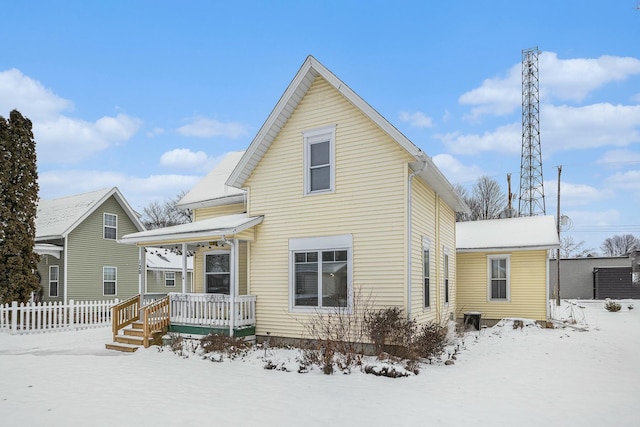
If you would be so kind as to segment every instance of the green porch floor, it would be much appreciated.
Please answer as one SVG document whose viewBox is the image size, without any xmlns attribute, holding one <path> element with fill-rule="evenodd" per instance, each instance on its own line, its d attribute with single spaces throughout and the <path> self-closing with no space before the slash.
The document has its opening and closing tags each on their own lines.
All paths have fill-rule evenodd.
<svg viewBox="0 0 640 427">
<path fill-rule="evenodd" d="M 229 335 L 229 327 L 218 327 L 200 326 L 190 325 L 170 324 L 168 331 L 185 334 L 204 335 L 212 334 L 225 335 Z M 255 335 L 255 326 L 242 327 L 234 328 L 234 337 L 246 337 Z"/>
</svg>

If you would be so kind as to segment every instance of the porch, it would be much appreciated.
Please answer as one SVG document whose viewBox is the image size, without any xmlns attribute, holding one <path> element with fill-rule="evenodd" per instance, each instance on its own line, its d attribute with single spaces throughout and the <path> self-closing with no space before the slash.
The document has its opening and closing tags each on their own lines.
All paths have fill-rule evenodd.
<svg viewBox="0 0 640 427">
<path fill-rule="evenodd" d="M 173 332 L 204 335 L 211 333 L 215 333 L 248 338 L 255 335 L 255 309 L 256 297 L 252 295 L 239 295 L 184 293 L 170 293 L 166 295 L 152 294 L 139 295 L 112 307 L 112 321 L 113 343 L 106 344 L 106 348 L 122 351 L 132 352 L 141 346 L 145 348 L 160 341 L 161 337 L 168 332 Z"/>
</svg>

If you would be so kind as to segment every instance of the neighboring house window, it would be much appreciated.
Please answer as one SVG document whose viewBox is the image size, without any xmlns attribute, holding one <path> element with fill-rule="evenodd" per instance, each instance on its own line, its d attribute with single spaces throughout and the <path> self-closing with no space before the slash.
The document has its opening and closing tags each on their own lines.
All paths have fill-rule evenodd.
<svg viewBox="0 0 640 427">
<path fill-rule="evenodd" d="M 449 303 L 449 255 L 445 253 L 444 258 L 444 293 L 445 303 Z"/>
<path fill-rule="evenodd" d="M 424 308 L 430 308 L 430 243 L 428 239 L 423 239 L 423 286 L 424 304 Z"/>
<path fill-rule="evenodd" d="M 506 255 L 501 255 L 497 256 L 488 256 L 488 284 L 489 300 L 508 301 L 510 297 L 509 281 L 510 271 L 510 257 Z"/>
<path fill-rule="evenodd" d="M 164 272 L 165 286 L 170 287 L 174 287 L 175 285 L 175 272 L 171 272 L 168 271 Z"/>
<path fill-rule="evenodd" d="M 58 297 L 59 279 L 59 266 L 55 265 L 49 266 L 49 297 Z"/>
<path fill-rule="evenodd" d="M 351 235 L 316 238 L 290 239 L 289 243 L 290 255 L 290 284 L 291 306 L 294 311 L 300 311 L 322 309 L 350 308 L 352 274 Z"/>
<path fill-rule="evenodd" d="M 329 126 L 304 132 L 304 189 L 304 194 L 309 194 L 333 192 L 335 184 L 335 126 Z"/>
<path fill-rule="evenodd" d="M 104 213 L 104 239 L 116 240 L 117 236 L 117 215 L 114 214 Z"/>
<path fill-rule="evenodd" d="M 230 256 L 229 252 L 211 253 L 205 255 L 205 293 L 229 294 L 230 292 L 231 273 L 230 266 Z"/>
<path fill-rule="evenodd" d="M 116 295 L 117 283 L 117 267 L 103 267 L 103 295 L 107 296 L 108 295 Z"/>
</svg>

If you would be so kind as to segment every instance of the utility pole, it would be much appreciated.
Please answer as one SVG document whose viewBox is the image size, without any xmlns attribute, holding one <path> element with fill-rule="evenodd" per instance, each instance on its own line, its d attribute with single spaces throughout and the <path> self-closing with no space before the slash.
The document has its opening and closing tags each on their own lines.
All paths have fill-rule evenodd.
<svg viewBox="0 0 640 427">
<path fill-rule="evenodd" d="M 560 223 L 561 219 L 560 208 L 560 181 L 562 169 L 562 165 L 558 166 L 557 189 L 557 231 L 559 242 L 560 240 Z M 558 246 L 556 259 L 557 263 L 557 275 L 556 298 L 556 305 L 559 306 L 561 305 L 560 294 L 560 264 L 561 248 Z"/>
</svg>

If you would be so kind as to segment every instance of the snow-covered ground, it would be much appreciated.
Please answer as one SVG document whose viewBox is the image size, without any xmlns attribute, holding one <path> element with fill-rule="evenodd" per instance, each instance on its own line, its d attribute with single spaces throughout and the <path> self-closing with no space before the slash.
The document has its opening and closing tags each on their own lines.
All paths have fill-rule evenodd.
<svg viewBox="0 0 640 427">
<path fill-rule="evenodd" d="M 640 301 L 625 301 L 620 312 L 611 313 L 604 310 L 602 302 L 581 302 L 585 309 L 576 309 L 577 321 L 583 316 L 590 327 L 586 333 L 573 329 L 515 329 L 509 324 L 466 334 L 460 343 L 462 349 L 453 365 L 425 365 L 418 376 L 394 379 L 360 373 L 324 375 L 317 370 L 304 374 L 264 369 L 265 357 L 277 364 L 296 367 L 296 350 L 260 349 L 241 359 L 219 363 L 192 356 L 184 359 L 165 348 L 162 352 L 156 346 L 129 355 L 106 350 L 103 345 L 111 340 L 109 328 L 82 331 L 16 336 L 0 333 L 0 424 L 32 426 L 119 426 L 206 425 L 315 426 L 326 425 L 379 426 L 640 426 Z"/>
</svg>

